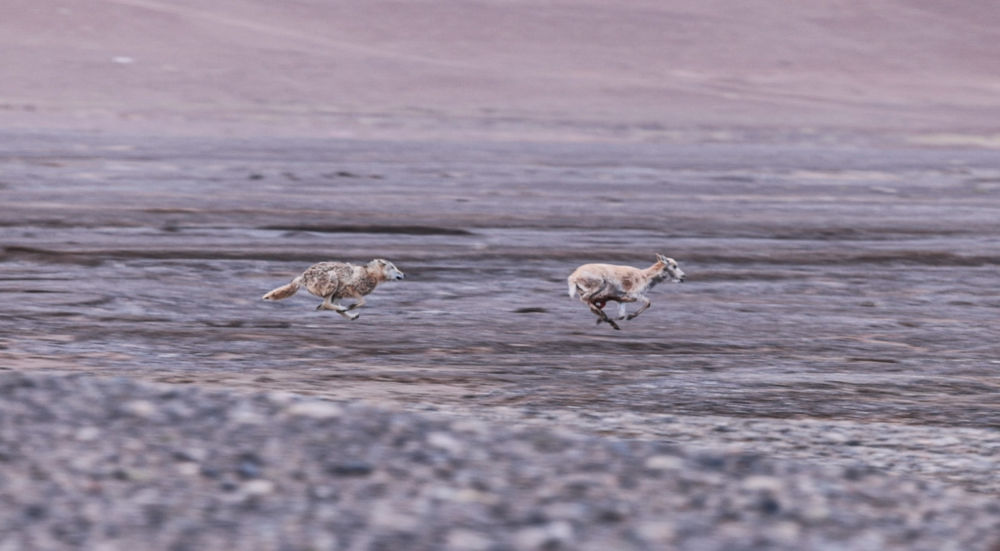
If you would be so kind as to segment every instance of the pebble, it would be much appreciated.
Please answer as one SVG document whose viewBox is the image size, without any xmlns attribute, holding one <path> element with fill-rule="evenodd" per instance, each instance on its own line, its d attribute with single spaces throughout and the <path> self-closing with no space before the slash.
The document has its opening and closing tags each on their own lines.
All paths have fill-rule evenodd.
<svg viewBox="0 0 1000 551">
<path fill-rule="evenodd" d="M 573 528 L 568 522 L 561 521 L 535 527 L 535 526 L 522 529 L 515 533 L 514 538 L 514 542 L 517 547 L 521 549 L 536 549 L 551 548 L 570 541 L 573 536 Z"/>
<path fill-rule="evenodd" d="M 123 404 L 121 408 L 124 413 L 143 418 L 150 418 L 156 413 L 157 409 L 155 405 L 151 402 L 146 400 L 132 400 Z"/>
<path fill-rule="evenodd" d="M 662 544 L 674 539 L 676 533 L 674 524 L 669 522 L 661 521 L 646 521 L 637 526 L 636 531 L 640 537 L 647 541 Z"/>
<path fill-rule="evenodd" d="M 455 529 L 448 532 L 445 545 L 448 550 L 457 551 L 488 551 L 492 546 L 493 541 L 486 535 L 482 533 L 466 529 Z"/>
<path fill-rule="evenodd" d="M 761 491 L 773 493 L 778 493 L 782 490 L 784 485 L 781 479 L 773 476 L 759 475 L 752 475 L 743 480 L 742 489 L 749 491 Z"/>
<path fill-rule="evenodd" d="M 444 432 L 432 432 L 427 437 L 427 441 L 429 445 L 446 451 L 454 455 L 459 455 L 464 451 L 465 447 L 458 439 Z"/>
<path fill-rule="evenodd" d="M 953 429 L 959 444 L 941 449 L 917 427 L 861 426 L 831 422 L 697 418 L 619 415 L 606 420 L 592 411 L 576 420 L 559 412 L 560 431 L 548 431 L 553 415 L 514 417 L 518 422 L 464 418 L 443 410 L 432 414 L 403 413 L 361 404 L 300 400 L 185 387 L 169 392 L 129 380 L 0 372 L 0 528 L 2 549 L 290 549 L 411 549 L 415 550 L 590 549 L 693 551 L 839 549 L 998 551 L 1000 544 L 1000 516 L 995 460 L 982 452 L 997 449 L 996 435 L 971 429 Z M 586 422 L 648 435 L 645 441 L 588 436 Z M 650 431 L 670 431 L 670 447 L 658 442 Z"/>
<path fill-rule="evenodd" d="M 100 437 L 101 432 L 99 428 L 91 426 L 78 429 L 74 436 L 77 441 L 84 442 L 90 442 L 95 440 Z"/>
<path fill-rule="evenodd" d="M 242 485 L 241 489 L 244 494 L 248 496 L 263 496 L 273 494 L 276 487 L 273 481 L 263 479 L 255 479 L 247 482 Z"/>
<path fill-rule="evenodd" d="M 647 469 L 656 470 L 675 470 L 683 468 L 684 463 L 683 459 L 676 456 L 656 455 L 650 457 L 645 460 L 644 465 Z"/>
<path fill-rule="evenodd" d="M 318 419 L 330 419 L 340 417 L 343 412 L 341 407 L 333 403 L 320 401 L 304 401 L 293 404 L 284 411 L 291 416 L 300 416 Z"/>
</svg>

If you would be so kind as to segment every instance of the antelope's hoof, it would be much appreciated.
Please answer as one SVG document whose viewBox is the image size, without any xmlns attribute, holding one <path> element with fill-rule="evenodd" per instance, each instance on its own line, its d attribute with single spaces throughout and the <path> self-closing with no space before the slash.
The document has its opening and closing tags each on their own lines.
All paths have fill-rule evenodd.
<svg viewBox="0 0 1000 551">
<path fill-rule="evenodd" d="M 322 303 L 316 307 L 315 310 L 319 311 L 324 309 L 324 305 Z"/>
<path fill-rule="evenodd" d="M 621 330 L 620 326 L 617 324 L 613 322 L 609 322 L 610 325 L 616 330 Z"/>
</svg>

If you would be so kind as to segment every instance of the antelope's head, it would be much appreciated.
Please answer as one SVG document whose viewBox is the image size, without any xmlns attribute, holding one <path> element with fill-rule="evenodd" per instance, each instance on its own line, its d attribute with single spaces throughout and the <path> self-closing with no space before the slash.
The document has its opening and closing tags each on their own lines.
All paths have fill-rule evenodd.
<svg viewBox="0 0 1000 551">
<path fill-rule="evenodd" d="M 678 283 L 683 282 L 685 278 L 685 274 L 679 267 L 678 263 L 673 259 L 665 256 L 661 254 L 657 254 L 657 261 L 663 265 L 661 272 L 665 278 L 669 277 L 674 282 Z"/>
<path fill-rule="evenodd" d="M 398 269 L 394 264 L 384 259 L 374 259 L 368 265 L 381 273 L 385 280 L 399 280 L 404 279 L 405 274 Z"/>
</svg>

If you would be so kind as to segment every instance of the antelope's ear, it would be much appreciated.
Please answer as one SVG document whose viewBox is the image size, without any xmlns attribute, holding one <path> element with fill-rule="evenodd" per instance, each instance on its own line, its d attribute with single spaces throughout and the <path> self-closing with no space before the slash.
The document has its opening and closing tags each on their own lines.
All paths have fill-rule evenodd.
<svg viewBox="0 0 1000 551">
<path fill-rule="evenodd" d="M 668 263 L 668 259 L 664 255 L 657 253 L 656 256 L 659 261 L 666 263 Z"/>
</svg>

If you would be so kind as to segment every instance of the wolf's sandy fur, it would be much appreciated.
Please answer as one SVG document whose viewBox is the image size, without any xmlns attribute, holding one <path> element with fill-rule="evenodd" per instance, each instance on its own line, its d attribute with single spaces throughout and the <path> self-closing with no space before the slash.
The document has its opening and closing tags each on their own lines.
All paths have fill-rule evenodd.
<svg viewBox="0 0 1000 551">
<path fill-rule="evenodd" d="M 312 265 L 289 283 L 268 292 L 262 298 L 266 300 L 280 300 L 293 296 L 303 285 L 311 294 L 325 299 L 316 309 L 333 310 L 348 319 L 356 319 L 360 314 L 351 311 L 364 305 L 364 296 L 369 294 L 383 281 L 404 279 L 405 275 L 389 261 L 382 259 L 375 259 L 363 266 L 340 262 L 322 262 Z M 339 301 L 345 298 L 355 299 L 354 303 L 348 306 L 339 305 Z"/>
</svg>

